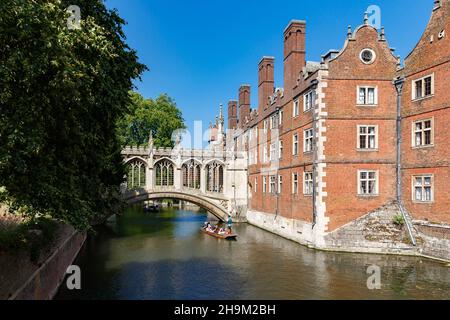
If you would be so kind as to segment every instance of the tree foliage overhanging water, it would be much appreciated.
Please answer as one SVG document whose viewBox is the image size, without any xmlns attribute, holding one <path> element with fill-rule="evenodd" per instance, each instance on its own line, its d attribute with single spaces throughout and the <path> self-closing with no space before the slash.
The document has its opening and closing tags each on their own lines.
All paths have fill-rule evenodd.
<svg viewBox="0 0 450 320">
<path fill-rule="evenodd" d="M 120 153 L 121 147 L 116 130 L 117 121 L 126 113 L 130 98 L 129 92 L 133 87 L 133 80 L 138 79 L 146 67 L 138 61 L 137 53 L 126 44 L 123 30 L 124 20 L 114 11 L 108 10 L 101 0 L 50 0 L 44 1 L 2 0 L 0 6 L 0 170 L 1 202 L 6 202 L 14 209 L 20 208 L 33 217 L 43 212 L 71 224 L 80 229 L 89 229 L 89 223 L 99 215 L 110 213 L 118 206 L 118 187 L 125 175 Z M 81 7 L 81 29 L 71 30 L 67 25 L 68 15 L 66 9 L 70 4 Z"/>
</svg>

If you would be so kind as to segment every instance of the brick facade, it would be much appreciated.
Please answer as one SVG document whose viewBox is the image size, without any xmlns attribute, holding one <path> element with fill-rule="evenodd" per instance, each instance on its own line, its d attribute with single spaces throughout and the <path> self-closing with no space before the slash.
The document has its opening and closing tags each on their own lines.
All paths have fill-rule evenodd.
<svg viewBox="0 0 450 320">
<path fill-rule="evenodd" d="M 263 214 L 282 218 L 312 230 L 303 240 L 319 247 L 326 235 L 397 199 L 397 92 L 393 81 L 401 76 L 405 78 L 401 100 L 401 200 L 414 219 L 446 224 L 450 224 L 450 150 L 448 142 L 450 137 L 449 80 L 450 74 L 450 42 L 445 32 L 450 32 L 450 0 L 435 1 L 432 17 L 418 45 L 406 59 L 403 67 L 386 40 L 384 29 L 380 31 L 369 25 L 367 15 L 362 25 L 354 30 L 349 29 L 343 49 L 326 53 L 320 62 L 306 62 L 305 57 L 306 21 L 292 20 L 284 32 L 284 89 L 274 87 L 274 57 L 264 57 L 258 65 L 258 108 L 251 110 L 250 105 L 250 86 L 242 86 L 239 91 L 238 112 L 234 102 L 229 103 L 230 129 L 239 128 L 233 135 L 237 147 L 247 151 L 249 160 L 249 210 L 254 217 Z M 417 148 L 413 146 L 415 136 L 412 131 L 416 121 L 432 119 L 432 144 Z M 433 74 L 431 93 L 422 99 L 413 98 L 412 90 L 416 90 L 414 81 Z M 414 201 L 414 191 L 427 197 L 428 185 L 418 192 L 413 185 L 416 176 L 431 177 L 432 188 L 430 201 Z M 427 82 L 423 82 L 423 92 L 431 91 Z M 426 184 L 431 180 L 421 180 Z"/>
<path fill-rule="evenodd" d="M 450 189 L 449 185 L 450 177 L 450 150 L 449 146 L 450 130 L 450 92 L 449 88 L 450 68 L 450 42 L 448 38 L 450 30 L 450 1 L 446 0 L 441 3 L 436 1 L 430 21 L 418 44 L 405 60 L 404 68 L 399 71 L 399 75 L 405 77 L 402 108 L 402 173 L 403 191 L 402 198 L 406 207 L 411 213 L 415 219 L 438 223 L 450 223 Z M 420 202 L 413 199 L 414 177 L 422 175 L 432 175 L 432 200 L 428 202 Z M 432 120 L 432 134 L 433 138 L 431 144 L 420 147 L 414 146 L 414 122 L 428 119 Z M 414 99 L 414 80 L 431 75 L 434 79 L 432 94 L 421 99 Z"/>
</svg>

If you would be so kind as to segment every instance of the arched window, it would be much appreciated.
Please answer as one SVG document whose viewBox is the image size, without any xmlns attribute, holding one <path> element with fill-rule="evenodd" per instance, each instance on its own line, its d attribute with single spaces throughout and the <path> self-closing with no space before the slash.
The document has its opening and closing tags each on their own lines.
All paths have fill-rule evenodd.
<svg viewBox="0 0 450 320">
<path fill-rule="evenodd" d="M 157 162 L 154 168 L 156 177 L 156 186 L 173 186 L 174 184 L 174 166 L 172 162 L 168 160 L 164 160 Z"/>
<path fill-rule="evenodd" d="M 201 165 L 195 161 L 193 160 L 192 160 L 182 165 L 183 183 L 183 187 L 195 189 L 200 189 L 201 173 Z"/>
<path fill-rule="evenodd" d="M 132 189 L 142 188 L 145 187 L 146 183 L 146 167 L 144 162 L 140 160 L 136 159 L 131 161 L 127 164 L 127 188 L 131 190 Z"/>
<path fill-rule="evenodd" d="M 222 193 L 223 191 L 223 184 L 224 166 L 221 164 L 217 162 L 212 162 L 206 166 L 207 180 L 207 189 L 209 192 L 213 192 Z"/>
</svg>

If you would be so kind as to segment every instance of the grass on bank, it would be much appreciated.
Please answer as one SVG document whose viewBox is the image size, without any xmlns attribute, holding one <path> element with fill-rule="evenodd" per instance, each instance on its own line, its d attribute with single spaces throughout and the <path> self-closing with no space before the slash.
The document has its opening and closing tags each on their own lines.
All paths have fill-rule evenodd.
<svg viewBox="0 0 450 320">
<path fill-rule="evenodd" d="M 30 254 L 30 259 L 35 262 L 39 257 L 42 249 L 53 241 L 58 224 L 57 222 L 47 217 L 42 217 L 34 219 L 24 218 L 19 215 L 8 213 L 2 213 L 0 216 L 0 253 L 14 254 L 20 251 L 28 251 Z"/>
</svg>

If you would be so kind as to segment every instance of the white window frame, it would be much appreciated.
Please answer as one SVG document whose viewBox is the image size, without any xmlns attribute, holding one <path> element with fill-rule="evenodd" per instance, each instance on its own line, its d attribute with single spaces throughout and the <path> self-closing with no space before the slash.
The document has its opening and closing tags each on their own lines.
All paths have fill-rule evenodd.
<svg viewBox="0 0 450 320">
<path fill-rule="evenodd" d="M 303 174 L 303 193 L 305 196 L 309 196 L 313 194 L 314 182 L 313 175 L 313 171 L 305 171 Z"/>
<path fill-rule="evenodd" d="M 276 147 L 276 143 L 271 143 L 271 144 L 269 148 L 270 152 L 269 157 L 270 157 L 270 161 L 275 161 L 277 157 L 276 154 L 277 150 Z"/>
<path fill-rule="evenodd" d="M 379 171 L 377 170 L 358 170 L 357 173 L 357 193 L 359 196 L 374 197 L 379 196 Z M 375 189 L 373 193 L 365 193 L 361 192 L 362 179 L 361 178 L 361 173 L 365 173 L 367 174 L 366 179 L 363 179 L 367 182 L 369 182 L 374 179 L 369 179 L 369 174 L 371 173 L 375 173 Z"/>
<path fill-rule="evenodd" d="M 411 97 L 413 101 L 415 100 L 419 100 L 427 98 L 434 96 L 435 91 L 434 88 L 434 73 L 433 73 L 417 79 L 412 80 L 411 87 Z M 425 79 L 427 78 L 431 78 L 431 92 L 429 95 L 425 95 Z M 422 85 L 422 95 L 419 97 L 417 96 L 416 83 L 421 81 Z"/>
<path fill-rule="evenodd" d="M 256 176 L 255 179 L 254 192 L 257 193 L 258 178 Z"/>
<path fill-rule="evenodd" d="M 419 175 L 413 175 L 411 180 L 412 186 L 411 188 L 412 192 L 412 201 L 415 203 L 422 203 L 424 204 L 429 203 L 433 203 L 434 201 L 434 175 L 432 174 L 421 174 Z M 421 193 L 422 197 L 421 201 L 416 198 L 416 190 L 417 186 L 421 188 Z M 426 200 L 425 197 L 425 190 L 428 186 L 430 189 L 430 200 Z M 429 186 L 425 185 L 425 180 L 426 178 L 430 178 L 430 184 Z M 421 182 L 420 186 L 416 184 L 416 180 L 420 177 L 421 181 Z"/>
<path fill-rule="evenodd" d="M 272 129 L 276 129 L 277 127 L 277 119 L 276 115 L 272 115 L 271 117 L 270 115 L 270 128 Z"/>
<path fill-rule="evenodd" d="M 361 151 L 365 151 L 378 150 L 378 141 L 379 129 L 378 125 L 357 125 L 357 149 Z M 361 128 L 366 128 L 366 133 L 364 134 L 366 137 L 366 143 L 368 147 L 370 145 L 369 132 L 369 128 L 371 128 L 374 127 L 375 129 L 375 144 L 374 148 L 367 147 L 362 149 L 361 144 L 361 135 L 363 135 L 361 132 Z"/>
<path fill-rule="evenodd" d="M 300 112 L 299 105 L 300 107 L 299 100 L 298 98 L 294 100 L 293 105 L 293 118 L 295 118 L 299 116 Z"/>
<path fill-rule="evenodd" d="M 295 156 L 299 154 L 299 150 L 298 145 L 299 144 L 298 133 L 294 133 L 296 134 L 293 134 L 292 150 L 292 154 Z"/>
<path fill-rule="evenodd" d="M 278 186 L 277 193 L 280 194 L 281 194 L 282 190 L 282 183 L 283 185 L 282 177 L 283 179 L 282 175 L 278 175 Z"/>
<path fill-rule="evenodd" d="M 278 143 L 278 159 L 282 159 L 283 155 L 283 140 L 279 140 Z"/>
<path fill-rule="evenodd" d="M 306 112 L 307 112 L 313 109 L 314 103 L 313 99 L 314 97 L 314 90 L 311 90 L 304 94 L 303 99 L 303 111 Z M 308 103 L 309 101 L 309 107 L 307 107 Z"/>
<path fill-rule="evenodd" d="M 255 150 L 250 150 L 249 153 L 249 164 L 252 165 L 256 164 L 255 158 L 255 154 L 256 154 Z"/>
<path fill-rule="evenodd" d="M 271 175 L 270 177 L 269 175 L 269 193 L 274 194 L 276 193 L 277 180 L 275 175 Z"/>
<path fill-rule="evenodd" d="M 263 163 L 267 163 L 268 161 L 267 153 L 268 151 L 266 143 L 263 147 Z"/>
<path fill-rule="evenodd" d="M 265 134 L 268 132 L 268 121 L 266 118 L 263 122 L 263 130 Z"/>
<path fill-rule="evenodd" d="M 412 121 L 412 137 L 411 139 L 412 143 L 412 147 L 416 149 L 420 148 L 424 148 L 433 147 L 434 145 L 434 117 L 432 118 L 422 119 L 414 121 Z M 430 131 L 430 144 L 424 144 L 425 138 L 425 133 L 426 131 Z M 417 146 L 416 141 L 416 133 L 420 133 L 419 132 L 421 133 L 422 144 Z M 422 129 L 417 131 L 416 127 L 417 122 L 418 123 L 422 123 Z M 425 127 L 425 122 L 426 122 L 430 120 L 430 124 L 431 128 L 427 129 Z"/>
<path fill-rule="evenodd" d="M 360 58 L 361 62 L 367 65 L 373 64 L 377 57 L 377 56 L 374 50 L 373 50 L 369 48 L 364 48 L 360 53 Z M 372 59 L 369 61 L 365 61 L 363 58 L 363 53 L 366 51 L 370 51 L 370 52 L 372 55 Z"/>
<path fill-rule="evenodd" d="M 298 173 L 292 173 L 292 194 L 297 195 L 298 193 Z"/>
<path fill-rule="evenodd" d="M 305 153 L 309 153 L 313 152 L 314 138 L 314 132 L 313 128 L 309 128 L 304 130 L 303 148 L 303 152 Z M 311 136 L 307 134 L 310 132 L 312 132 Z M 308 140 L 310 140 L 310 144 L 307 143 Z M 306 148 L 309 146 L 310 146 L 310 148 Z"/>
<path fill-rule="evenodd" d="M 378 86 L 364 85 L 359 85 L 357 86 L 356 95 L 356 104 L 359 106 L 377 106 L 378 104 Z M 369 94 L 368 95 L 369 89 L 374 89 L 374 103 L 369 103 L 367 102 Z M 365 94 L 366 102 L 361 103 L 360 98 L 360 90 L 363 89 L 365 90 Z"/>
<path fill-rule="evenodd" d="M 281 110 L 279 111 L 278 122 L 279 126 L 282 126 L 283 122 L 283 110 Z"/>
<path fill-rule="evenodd" d="M 263 193 L 267 193 L 267 177 L 265 176 L 263 176 Z"/>
</svg>

